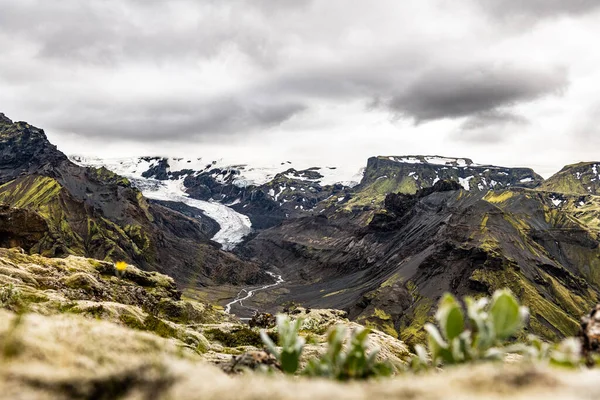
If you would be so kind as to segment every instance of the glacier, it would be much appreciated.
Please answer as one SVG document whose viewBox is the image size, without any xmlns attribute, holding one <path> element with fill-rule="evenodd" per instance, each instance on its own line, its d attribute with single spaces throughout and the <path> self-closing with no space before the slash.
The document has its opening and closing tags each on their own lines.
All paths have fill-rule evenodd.
<svg viewBox="0 0 600 400">
<path fill-rule="evenodd" d="M 221 244 L 223 249 L 229 251 L 242 241 L 252 230 L 251 220 L 245 215 L 239 213 L 227 206 L 217 202 L 204 201 L 191 198 L 185 191 L 183 183 L 184 176 L 178 180 L 159 180 L 151 178 L 144 178 L 141 174 L 153 166 L 153 162 L 141 159 L 124 159 L 104 160 L 97 158 L 87 158 L 75 156 L 69 158 L 79 165 L 98 168 L 103 167 L 129 179 L 135 187 L 139 189 L 146 198 L 157 200 L 180 202 L 200 210 L 219 224 L 220 229 L 211 239 Z"/>
</svg>

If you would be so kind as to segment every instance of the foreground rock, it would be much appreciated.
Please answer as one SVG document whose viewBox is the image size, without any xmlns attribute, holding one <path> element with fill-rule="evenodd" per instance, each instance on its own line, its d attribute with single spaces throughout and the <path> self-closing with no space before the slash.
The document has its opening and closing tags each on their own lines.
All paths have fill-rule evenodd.
<svg viewBox="0 0 600 400">
<path fill-rule="evenodd" d="M 79 315 L 44 316 L 30 313 L 19 319 L 14 313 L 0 310 L 0 399 L 55 399 L 72 398 L 115 399 L 230 399 L 372 399 L 376 398 L 451 399 L 590 399 L 600 397 L 600 373 L 596 371 L 567 372 L 542 368 L 492 365 L 454 369 L 445 372 L 417 376 L 409 375 L 396 378 L 364 383 L 341 384 L 327 381 L 290 378 L 255 373 L 232 377 L 213 366 L 204 363 L 196 353 L 178 346 L 173 341 L 145 332 L 140 332 L 108 322 L 85 318 Z"/>
<path fill-rule="evenodd" d="M 66 315 L 77 316 L 95 321 L 102 320 L 138 331 L 144 331 L 159 337 L 170 340 L 172 344 L 230 372 L 240 371 L 240 358 L 246 354 L 260 353 L 263 347 L 258 328 L 252 329 L 226 313 L 219 307 L 205 303 L 184 298 L 171 278 L 161 274 L 142 271 L 130 265 L 121 277 L 117 276 L 113 264 L 86 258 L 72 256 L 62 259 L 23 254 L 20 249 L 0 249 L 0 307 L 16 313 L 23 313 L 28 320 L 34 314 L 62 317 Z M 352 328 L 359 326 L 347 320 L 344 313 L 336 310 L 310 310 L 298 309 L 293 318 L 303 318 L 302 333 L 308 343 L 304 361 L 325 351 L 326 333 L 330 326 L 344 324 Z M 382 349 L 380 356 L 399 364 L 404 363 L 410 352 L 402 342 L 380 332 L 373 332 L 372 344 Z M 105 351 L 104 346 L 97 351 Z"/>
</svg>

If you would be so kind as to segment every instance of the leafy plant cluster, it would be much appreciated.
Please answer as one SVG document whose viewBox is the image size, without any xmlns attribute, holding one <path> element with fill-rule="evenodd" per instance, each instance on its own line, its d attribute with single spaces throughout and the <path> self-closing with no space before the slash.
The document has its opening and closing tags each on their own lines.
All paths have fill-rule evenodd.
<svg viewBox="0 0 600 400">
<path fill-rule="evenodd" d="M 359 379 L 366 379 L 371 377 L 392 375 L 393 367 L 388 363 L 381 363 L 375 360 L 380 349 L 368 350 L 368 336 L 370 331 L 366 329 L 356 329 L 351 333 L 348 346 L 344 346 L 344 342 L 347 336 L 347 331 L 346 327 L 339 325 L 330 330 L 327 337 L 327 351 L 319 358 L 311 359 L 301 373 L 305 376 L 322 377 L 340 380 Z M 261 331 L 261 337 L 269 352 L 276 357 L 283 372 L 289 374 L 295 374 L 300 369 L 300 360 L 306 341 L 298 334 L 302 325 L 302 319 L 292 321 L 287 315 L 277 315 L 277 329 L 279 336 L 279 349 L 265 331 Z"/>
<path fill-rule="evenodd" d="M 437 325 L 429 323 L 424 326 L 428 336 L 427 347 L 420 345 L 415 346 L 415 354 L 407 368 L 413 372 L 444 366 L 491 361 L 501 361 L 509 354 L 519 355 L 523 360 L 565 367 L 582 367 L 585 361 L 581 354 L 581 344 L 577 338 L 568 338 L 558 344 L 550 344 L 533 335 L 529 335 L 525 342 L 517 342 L 516 338 L 527 323 L 530 311 L 521 305 L 514 295 L 508 290 L 499 290 L 490 298 L 475 299 L 470 297 L 463 298 L 465 307 L 451 294 L 445 294 L 440 301 L 435 317 Z M 368 350 L 369 329 L 357 329 L 352 332 L 345 346 L 345 340 L 348 336 L 346 327 L 339 325 L 329 330 L 327 338 L 327 350 L 322 356 L 308 361 L 306 367 L 300 372 L 304 375 L 342 380 L 361 379 L 391 375 L 395 368 L 388 362 L 382 363 L 375 360 L 380 349 Z M 261 338 L 270 353 L 276 357 L 283 372 L 294 375 L 300 368 L 300 360 L 306 340 L 298 335 L 304 323 L 299 319 L 293 321 L 286 315 L 277 315 L 277 329 L 279 337 L 279 348 L 265 330 L 260 332 Z"/>
<path fill-rule="evenodd" d="M 514 338 L 526 324 L 529 314 L 528 308 L 521 306 L 510 290 L 497 290 L 491 299 L 483 298 L 476 300 L 470 297 L 464 298 L 467 313 L 453 295 L 447 293 L 442 297 L 435 316 L 438 326 L 430 323 L 424 325 L 428 335 L 428 349 L 420 345 L 415 346 L 416 355 L 411 361 L 411 368 L 417 371 L 431 367 L 486 361 L 501 360 L 508 354 L 519 354 L 527 360 L 542 362 L 563 366 L 574 367 L 582 364 L 580 344 L 575 338 L 569 338 L 558 344 L 547 344 L 534 335 L 529 335 L 525 343 L 511 343 L 510 339 Z"/>
<path fill-rule="evenodd" d="M 375 361 L 380 350 L 377 349 L 367 352 L 369 329 L 357 329 L 352 332 L 348 348 L 344 350 L 343 345 L 344 339 L 347 335 L 347 330 L 345 326 L 340 325 L 335 327 L 329 332 L 327 341 L 328 345 L 327 352 L 320 358 L 310 360 L 304 371 L 305 375 L 337 379 L 339 380 L 366 379 L 373 377 L 384 376 L 389 376 L 394 372 L 393 367 L 388 363 L 382 363 Z"/>
</svg>

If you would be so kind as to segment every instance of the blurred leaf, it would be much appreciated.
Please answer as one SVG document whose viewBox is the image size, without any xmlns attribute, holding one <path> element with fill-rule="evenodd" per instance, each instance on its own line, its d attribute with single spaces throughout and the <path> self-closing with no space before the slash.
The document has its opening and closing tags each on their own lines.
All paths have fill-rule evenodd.
<svg viewBox="0 0 600 400">
<path fill-rule="evenodd" d="M 508 338 L 515 334 L 522 325 L 522 311 L 517 300 L 509 290 L 500 290 L 495 293 L 490 307 L 490 311 L 496 335 L 498 339 L 503 340 Z"/>
<path fill-rule="evenodd" d="M 437 314 L 436 312 L 436 317 L 445 338 L 450 341 L 460 335 L 464 329 L 464 315 L 461 306 L 451 294 L 446 293 L 442 298 L 439 304 Z"/>
</svg>

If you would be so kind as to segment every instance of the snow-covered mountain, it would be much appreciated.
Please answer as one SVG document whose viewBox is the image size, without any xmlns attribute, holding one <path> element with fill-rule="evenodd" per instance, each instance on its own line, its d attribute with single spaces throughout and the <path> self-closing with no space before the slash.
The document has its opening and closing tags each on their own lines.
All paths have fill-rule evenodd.
<svg viewBox="0 0 600 400">
<path fill-rule="evenodd" d="M 129 179 L 148 198 L 156 200 L 179 202 L 201 210 L 220 225 L 221 229 L 212 239 L 222 244 L 225 249 L 231 249 L 252 231 L 253 221 L 259 229 L 275 225 L 283 219 L 313 208 L 321 201 L 358 184 L 362 177 L 361 172 L 353 175 L 343 173 L 335 167 L 314 167 L 302 170 L 294 168 L 295 164 L 289 161 L 282 162 L 277 165 L 253 166 L 243 164 L 229 165 L 221 161 L 207 161 L 202 158 L 180 158 L 146 157 L 105 159 L 84 157 L 75 155 L 69 158 L 79 165 L 98 168 L 103 167 Z"/>
<path fill-rule="evenodd" d="M 275 165 L 228 164 L 222 161 L 211 161 L 201 158 L 179 158 L 149 157 L 106 159 L 72 156 L 71 160 L 81 165 L 106 168 L 129 179 L 150 199 L 180 202 L 201 210 L 219 224 L 221 229 L 213 239 L 230 250 L 254 229 L 264 229 L 278 225 L 285 219 L 319 213 L 329 209 L 378 206 L 386 195 L 393 192 L 414 193 L 420 189 L 433 186 L 439 180 L 456 180 L 467 190 L 484 191 L 518 186 L 531 188 L 540 185 L 543 179 L 529 168 L 509 168 L 476 164 L 471 159 L 434 156 L 382 156 L 369 158 L 365 168 L 353 174 L 333 166 L 302 168 L 290 161 L 283 161 Z"/>
<path fill-rule="evenodd" d="M 357 185 L 362 178 L 363 170 L 350 173 L 341 170 L 335 166 L 303 168 L 291 161 L 283 161 L 278 164 L 264 165 L 228 164 L 221 160 L 210 160 L 202 158 L 152 157 L 120 158 L 98 158 L 73 155 L 69 159 L 81 165 L 97 167 L 103 166 L 120 175 L 128 177 L 149 178 L 155 178 L 160 180 L 177 179 L 182 176 L 196 176 L 203 175 L 211 177 L 220 183 L 234 184 L 239 187 L 260 186 L 269 183 L 281 174 L 292 179 L 309 180 L 314 183 L 324 186 L 339 184 L 351 187 Z M 312 170 L 312 174 L 305 173 Z"/>
</svg>

